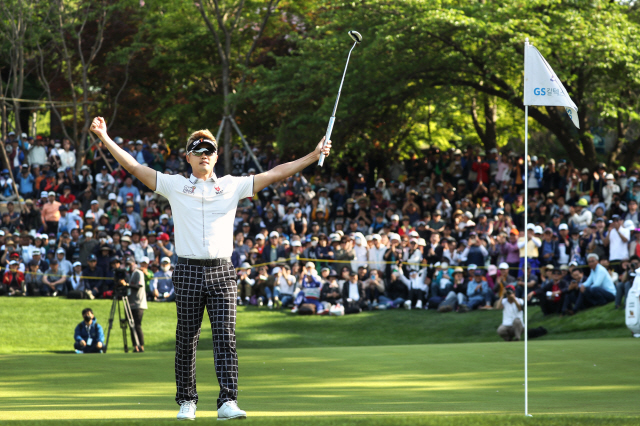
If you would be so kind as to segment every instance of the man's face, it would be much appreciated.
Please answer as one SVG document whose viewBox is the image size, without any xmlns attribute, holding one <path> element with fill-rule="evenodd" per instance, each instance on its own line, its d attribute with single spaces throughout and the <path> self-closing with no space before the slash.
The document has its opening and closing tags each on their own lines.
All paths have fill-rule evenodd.
<svg viewBox="0 0 640 426">
<path fill-rule="evenodd" d="M 207 176 L 213 172 L 213 169 L 218 159 L 217 151 L 211 154 L 212 155 L 203 154 L 199 157 L 193 153 L 188 153 L 186 157 L 187 161 L 191 166 L 194 172 L 198 173 L 198 174 Z"/>
<path fill-rule="evenodd" d="M 55 201 L 55 196 L 53 195 L 48 195 L 48 200 L 51 204 L 52 203 Z"/>
<path fill-rule="evenodd" d="M 573 279 L 579 282 L 581 281 L 583 276 L 582 272 L 578 269 L 575 269 L 571 274 Z"/>
<path fill-rule="evenodd" d="M 588 264 L 591 269 L 595 269 L 598 263 L 598 261 L 596 258 L 592 257 L 590 257 L 587 261 Z"/>
<path fill-rule="evenodd" d="M 65 254 L 63 253 L 57 253 L 57 255 L 56 255 L 59 261 L 60 261 L 64 260 Z M 35 260 L 35 257 L 34 258 Z M 39 257 L 38 258 L 39 260 Z"/>
</svg>

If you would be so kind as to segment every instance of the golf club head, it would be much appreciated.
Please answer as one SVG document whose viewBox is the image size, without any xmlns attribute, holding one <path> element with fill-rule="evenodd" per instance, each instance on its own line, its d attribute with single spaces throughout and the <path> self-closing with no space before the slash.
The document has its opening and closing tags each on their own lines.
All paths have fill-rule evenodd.
<svg viewBox="0 0 640 426">
<path fill-rule="evenodd" d="M 352 30 L 348 32 L 348 34 L 356 43 L 360 43 L 362 40 L 362 36 L 359 32 Z"/>
</svg>

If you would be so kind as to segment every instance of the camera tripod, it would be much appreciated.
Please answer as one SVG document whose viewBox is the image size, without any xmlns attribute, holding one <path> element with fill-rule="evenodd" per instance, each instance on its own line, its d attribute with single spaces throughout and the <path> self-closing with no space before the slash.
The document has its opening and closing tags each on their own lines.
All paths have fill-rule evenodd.
<svg viewBox="0 0 640 426">
<path fill-rule="evenodd" d="M 104 351 L 106 354 L 109 347 L 109 339 L 113 324 L 116 308 L 117 308 L 120 326 L 123 334 L 124 352 L 128 353 L 127 328 L 130 328 L 131 334 L 136 346 L 140 346 L 137 334 L 134 327 L 134 322 L 131 309 L 127 295 L 119 295 L 115 290 L 113 300 L 113 301 L 108 322 L 109 324 Z M 123 309 L 125 316 L 123 319 L 119 301 L 122 301 Z"/>
</svg>

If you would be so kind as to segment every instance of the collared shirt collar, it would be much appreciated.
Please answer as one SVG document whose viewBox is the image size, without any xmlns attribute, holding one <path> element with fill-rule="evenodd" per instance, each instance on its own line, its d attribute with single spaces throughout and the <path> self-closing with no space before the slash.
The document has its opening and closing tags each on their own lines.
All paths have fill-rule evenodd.
<svg viewBox="0 0 640 426">
<path fill-rule="evenodd" d="M 194 185 L 203 180 L 201 179 L 196 178 L 192 173 L 189 178 L 190 183 L 191 183 Z M 207 181 L 217 182 L 217 178 L 214 172 L 212 175 Z"/>
</svg>

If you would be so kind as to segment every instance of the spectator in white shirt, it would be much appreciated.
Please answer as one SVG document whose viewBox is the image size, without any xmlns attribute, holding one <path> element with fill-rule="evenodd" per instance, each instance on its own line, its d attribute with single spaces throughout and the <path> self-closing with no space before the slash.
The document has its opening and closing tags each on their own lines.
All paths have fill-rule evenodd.
<svg viewBox="0 0 640 426">
<path fill-rule="evenodd" d="M 524 330 L 523 321 L 523 308 L 524 300 L 515 297 L 515 289 L 513 285 L 508 285 L 506 288 L 506 297 L 498 301 L 498 309 L 503 309 L 503 317 L 502 324 L 498 327 L 497 332 L 505 341 L 519 341 Z"/>
<path fill-rule="evenodd" d="M 623 222 L 619 215 L 613 215 L 608 231 L 603 241 L 605 246 L 609 246 L 609 262 L 625 260 L 629 259 L 629 250 L 630 230 L 622 226 Z"/>
</svg>

